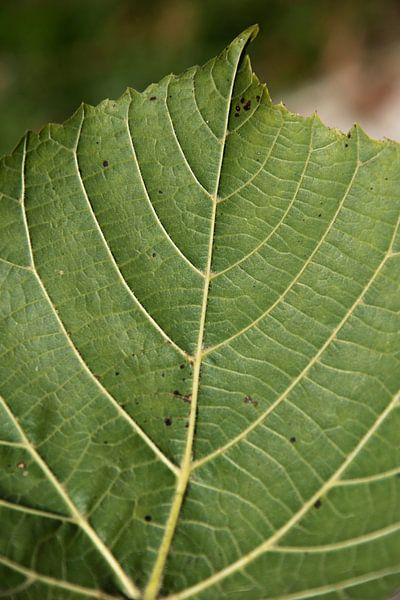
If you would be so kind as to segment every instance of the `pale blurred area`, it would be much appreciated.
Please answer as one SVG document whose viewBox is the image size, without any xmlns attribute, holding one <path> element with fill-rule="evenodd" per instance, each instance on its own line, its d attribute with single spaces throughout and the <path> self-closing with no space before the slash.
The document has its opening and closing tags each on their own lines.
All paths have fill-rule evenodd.
<svg viewBox="0 0 400 600">
<path fill-rule="evenodd" d="M 285 95 L 285 104 L 292 110 L 301 114 L 308 114 L 316 109 L 322 120 L 328 125 L 347 132 L 356 121 L 373 137 L 400 140 L 400 30 L 399 9 L 392 16 L 389 10 L 385 16 L 387 20 L 393 19 L 390 27 L 395 27 L 397 35 L 380 36 L 379 43 L 369 43 L 368 36 L 363 32 L 355 32 L 344 19 L 337 26 L 332 28 L 331 37 L 325 46 L 321 72 L 311 79 L 287 91 Z M 381 2 L 383 12 L 386 4 Z"/>
<path fill-rule="evenodd" d="M 400 0 L 145 0 L 12 0 L 0 0 L 0 156 L 12 149 L 26 129 L 37 129 L 50 121 L 63 122 L 83 100 L 94 105 L 106 97 L 117 98 L 128 85 L 140 90 L 171 71 L 177 73 L 194 64 L 201 64 L 215 55 L 248 25 L 259 23 L 261 32 L 250 49 L 253 66 L 260 78 L 267 82 L 273 101 L 283 100 L 291 111 L 309 114 L 317 110 L 325 124 L 347 131 L 356 120 L 372 136 L 400 139 Z"/>
</svg>

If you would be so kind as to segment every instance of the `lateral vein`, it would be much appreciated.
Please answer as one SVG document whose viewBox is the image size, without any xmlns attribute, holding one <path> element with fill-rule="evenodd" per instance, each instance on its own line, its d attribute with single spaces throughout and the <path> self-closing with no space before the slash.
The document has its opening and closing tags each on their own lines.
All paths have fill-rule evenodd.
<svg viewBox="0 0 400 600">
<path fill-rule="evenodd" d="M 150 207 L 152 213 L 157 223 L 168 241 L 177 253 L 190 267 L 194 271 L 204 279 L 204 273 L 193 264 L 180 249 L 175 243 L 162 223 L 155 209 L 153 202 L 152 202 L 142 173 L 133 141 L 133 136 L 130 128 L 129 119 L 129 108 L 133 100 L 131 96 L 131 101 L 128 110 L 128 114 L 126 122 L 128 137 L 134 161 L 146 199 Z M 182 149 L 181 151 L 183 155 Z"/>
<path fill-rule="evenodd" d="M 188 360 L 188 353 L 177 345 L 167 334 L 153 318 L 137 298 L 125 279 L 120 269 L 108 243 L 101 228 L 92 206 L 83 181 L 78 160 L 78 148 L 85 116 L 84 107 L 82 107 L 82 117 L 77 136 L 76 146 L 73 152 L 74 160 L 78 178 L 83 194 L 88 206 L 92 219 L 111 262 L 122 284 L 134 302 L 135 306 L 144 314 L 146 318 L 151 324 L 173 348 Z"/>
<path fill-rule="evenodd" d="M 86 534 L 110 566 L 121 585 L 130 598 L 135 599 L 140 597 L 140 591 L 124 571 L 119 563 L 101 539 L 80 512 L 68 495 L 64 488 L 31 443 L 17 420 L 11 411 L 4 399 L 0 397 L 5 408 L 19 433 L 21 438 L 31 454 L 53 485 L 63 499 L 75 520 L 81 528 Z M 23 157 L 21 168 L 21 202 L 23 219 L 27 237 L 27 241 L 32 268 L 44 295 L 55 316 L 64 335 L 78 357 L 80 362 L 84 368 L 90 375 L 97 385 L 113 402 L 113 404 L 119 407 L 121 413 L 123 412 L 121 408 L 115 400 L 103 387 L 93 375 L 68 335 L 60 318 L 36 269 L 30 235 L 25 205 L 25 173 L 27 146 L 27 135 L 24 142 Z M 136 423 L 135 428 L 139 429 Z"/>
<path fill-rule="evenodd" d="M 60 588 L 65 590 L 94 598 L 100 600 L 118 600 L 118 596 L 108 594 L 95 589 L 84 587 L 64 580 L 60 580 L 37 572 L 21 565 L 3 556 L 0 556 L 0 563 L 12 570 L 16 571 L 25 576 L 30 586 L 35 582 L 43 583 L 49 586 Z M 0 598 L 2 595 L 0 591 Z"/>
</svg>

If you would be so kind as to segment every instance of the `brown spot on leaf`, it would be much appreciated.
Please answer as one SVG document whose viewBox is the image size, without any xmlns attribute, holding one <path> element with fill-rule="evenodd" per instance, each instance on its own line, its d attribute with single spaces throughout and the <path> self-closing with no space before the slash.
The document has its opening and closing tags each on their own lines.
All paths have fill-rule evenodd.
<svg viewBox="0 0 400 600">
<path fill-rule="evenodd" d="M 244 402 L 246 404 L 250 404 L 256 407 L 258 406 L 258 401 L 254 399 L 249 395 L 247 395 L 246 397 L 245 395 Z"/>
<path fill-rule="evenodd" d="M 179 398 L 185 402 L 187 403 L 191 403 L 192 397 L 192 395 L 190 394 L 182 394 L 177 390 L 176 390 L 172 393 L 174 393 L 174 396 Z"/>
<path fill-rule="evenodd" d="M 251 100 L 248 100 L 244 106 L 243 107 L 245 111 L 246 111 L 250 110 L 251 106 Z"/>
</svg>

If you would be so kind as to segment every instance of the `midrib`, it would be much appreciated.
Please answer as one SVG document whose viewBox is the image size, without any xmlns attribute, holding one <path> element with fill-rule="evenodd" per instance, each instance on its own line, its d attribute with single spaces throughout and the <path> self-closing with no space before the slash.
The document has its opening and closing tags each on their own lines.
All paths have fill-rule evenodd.
<svg viewBox="0 0 400 600">
<path fill-rule="evenodd" d="M 212 264 L 218 195 L 228 130 L 228 125 L 233 93 L 239 63 L 242 53 L 237 60 L 233 75 L 229 94 L 225 119 L 224 135 L 221 141 L 221 149 L 214 194 L 210 194 L 212 206 L 207 262 L 204 277 L 204 283 L 199 328 L 196 351 L 193 362 L 193 380 L 191 404 L 187 439 L 176 490 L 165 529 L 164 535 L 153 570 L 144 594 L 144 600 L 155 600 L 161 584 L 165 566 L 179 517 L 192 470 L 193 456 L 193 445 L 196 423 L 201 366 L 204 355 L 203 349 L 205 326 L 209 293 L 212 270 Z"/>
</svg>

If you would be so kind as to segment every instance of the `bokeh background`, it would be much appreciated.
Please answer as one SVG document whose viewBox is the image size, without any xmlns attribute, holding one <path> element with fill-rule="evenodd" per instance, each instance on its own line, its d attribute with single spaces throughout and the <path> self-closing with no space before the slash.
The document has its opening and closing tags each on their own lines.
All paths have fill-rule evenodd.
<svg viewBox="0 0 400 600">
<path fill-rule="evenodd" d="M 26 129 L 37 129 L 49 121 L 61 122 L 72 113 L 82 100 L 94 104 L 106 97 L 117 98 L 128 85 L 141 90 L 171 71 L 177 73 L 196 63 L 202 63 L 216 54 L 234 37 L 250 24 L 258 22 L 262 30 L 251 48 L 252 64 L 262 80 L 267 82 L 274 101 L 284 100 L 289 109 L 306 115 L 316 109 L 327 124 L 346 130 L 357 120 L 373 136 L 400 139 L 400 0 L 0 0 L 0 155 L 11 151 Z"/>
</svg>

